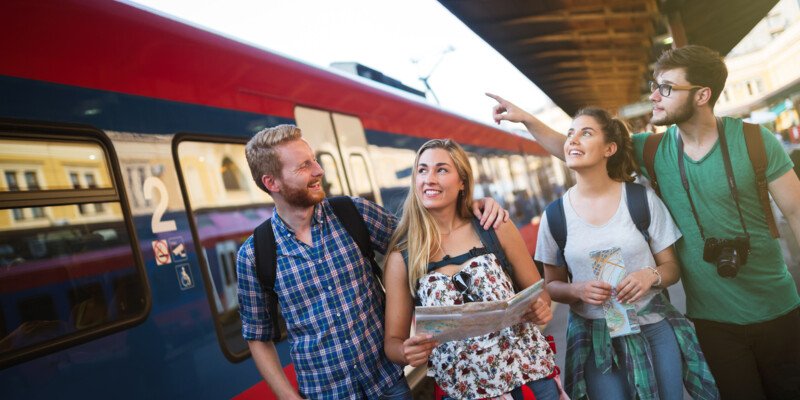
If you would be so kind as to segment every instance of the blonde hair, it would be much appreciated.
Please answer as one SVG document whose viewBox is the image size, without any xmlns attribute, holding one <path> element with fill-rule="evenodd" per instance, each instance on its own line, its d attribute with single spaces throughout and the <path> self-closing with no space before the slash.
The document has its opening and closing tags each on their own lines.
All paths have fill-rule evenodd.
<svg viewBox="0 0 800 400">
<path fill-rule="evenodd" d="M 270 191 L 263 185 L 262 178 L 265 175 L 276 177 L 281 173 L 282 165 L 276 147 L 279 145 L 292 140 L 298 140 L 302 138 L 302 133 L 300 129 L 293 125 L 284 124 L 269 128 L 265 128 L 254 135 L 248 142 L 245 147 L 245 153 L 248 164 L 250 168 L 252 177 L 259 188 L 270 194 Z"/>
<path fill-rule="evenodd" d="M 454 141 L 449 139 L 435 139 L 427 142 L 417 151 L 411 181 L 411 187 L 406 197 L 400 222 L 392 237 L 389 247 L 392 251 L 401 251 L 406 250 L 408 255 L 407 268 L 410 293 L 415 297 L 416 282 L 427 273 L 427 268 L 432 254 L 436 253 L 441 247 L 440 233 L 436 223 L 428 211 L 423 205 L 415 188 L 418 173 L 417 168 L 420 157 L 425 151 L 432 149 L 442 149 L 448 152 L 454 164 L 456 171 L 464 186 L 457 199 L 456 214 L 460 217 L 466 219 L 472 218 L 473 188 L 474 184 L 471 166 L 468 158 L 462 147 Z"/>
</svg>

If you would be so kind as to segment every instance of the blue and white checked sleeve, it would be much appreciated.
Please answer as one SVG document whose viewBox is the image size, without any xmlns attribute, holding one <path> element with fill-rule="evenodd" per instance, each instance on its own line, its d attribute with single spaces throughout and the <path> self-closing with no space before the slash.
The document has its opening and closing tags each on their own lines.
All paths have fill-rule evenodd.
<svg viewBox="0 0 800 400">
<path fill-rule="evenodd" d="M 362 198 L 354 197 L 352 199 L 356 207 L 361 214 L 367 226 L 374 250 L 385 255 L 392 235 L 398 224 L 398 220 L 394 215 L 378 205 Z"/>
</svg>

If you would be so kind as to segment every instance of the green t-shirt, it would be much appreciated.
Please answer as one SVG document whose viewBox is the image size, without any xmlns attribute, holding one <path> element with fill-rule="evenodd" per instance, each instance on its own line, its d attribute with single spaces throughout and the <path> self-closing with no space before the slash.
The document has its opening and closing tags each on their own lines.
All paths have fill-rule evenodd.
<svg viewBox="0 0 800 400">
<path fill-rule="evenodd" d="M 669 127 L 660 144 L 654 162 L 662 198 L 684 236 L 675 244 L 682 266 L 682 279 L 687 299 L 687 313 L 689 317 L 738 324 L 749 324 L 770 320 L 785 314 L 800 305 L 800 296 L 783 259 L 779 242 L 771 237 L 756 190 L 754 174 L 747 150 L 740 119 L 722 118 L 741 206 L 750 239 L 751 252 L 745 265 L 741 266 L 736 278 L 723 278 L 716 272 L 716 266 L 703 260 L 704 244 L 681 181 L 677 154 L 676 125 Z M 696 161 L 684 155 L 686 174 L 689 182 L 690 192 L 706 238 L 728 239 L 744 236 L 737 209 L 728 185 L 719 140 L 702 159 Z M 766 175 L 769 183 L 792 169 L 793 164 L 772 133 L 762 127 L 761 131 L 766 150 L 768 165 Z M 649 178 L 643 162 L 643 147 L 649 132 L 633 135 L 635 155 L 644 175 Z"/>
</svg>

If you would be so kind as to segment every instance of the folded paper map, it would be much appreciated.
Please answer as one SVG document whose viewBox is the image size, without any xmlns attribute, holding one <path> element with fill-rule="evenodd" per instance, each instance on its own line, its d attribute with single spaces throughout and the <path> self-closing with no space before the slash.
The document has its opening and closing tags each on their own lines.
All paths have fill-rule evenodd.
<svg viewBox="0 0 800 400">
<path fill-rule="evenodd" d="M 416 334 L 431 334 L 433 338 L 441 343 L 453 340 L 459 340 L 491 333 L 522 322 L 522 317 L 529 309 L 531 304 L 543 292 L 543 279 L 539 281 L 505 301 L 475 302 L 461 305 L 420 307 L 415 307 Z"/>
<path fill-rule="evenodd" d="M 638 321 L 635 308 L 632 304 L 626 304 L 620 303 L 617 299 L 616 288 L 626 274 L 625 267 L 620 247 L 615 247 L 610 249 L 590 252 L 590 256 L 593 261 L 592 269 L 597 279 L 609 283 L 612 287 L 612 294 L 610 299 L 603 304 L 606 322 L 609 332 L 611 338 L 640 332 Z"/>
</svg>

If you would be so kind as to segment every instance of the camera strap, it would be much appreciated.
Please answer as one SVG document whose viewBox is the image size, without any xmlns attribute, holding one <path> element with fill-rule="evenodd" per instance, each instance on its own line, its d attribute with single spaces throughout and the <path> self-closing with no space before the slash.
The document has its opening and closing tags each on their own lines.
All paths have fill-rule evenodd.
<svg viewBox="0 0 800 400">
<path fill-rule="evenodd" d="M 738 192 L 733 173 L 732 166 L 723 125 L 723 121 L 719 118 L 716 118 L 716 122 L 718 133 L 728 185 L 737 208 L 741 225 L 744 231 L 745 236 L 749 239 L 749 234 L 746 227 L 739 201 Z M 691 207 L 692 212 L 698 227 L 702 239 L 705 240 L 704 231 L 690 192 L 688 179 L 686 175 L 684 163 L 684 146 L 680 132 L 677 136 L 678 148 L 678 162 L 682 184 L 684 188 Z"/>
</svg>

